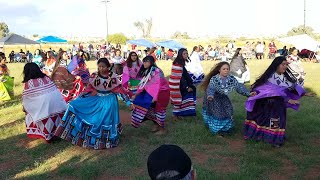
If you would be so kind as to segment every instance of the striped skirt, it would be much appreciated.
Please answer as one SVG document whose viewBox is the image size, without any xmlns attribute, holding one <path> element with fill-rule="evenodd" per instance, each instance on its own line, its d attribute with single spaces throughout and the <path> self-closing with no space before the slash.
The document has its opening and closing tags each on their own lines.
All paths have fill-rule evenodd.
<svg viewBox="0 0 320 180">
<path fill-rule="evenodd" d="M 196 97 L 192 91 L 191 93 L 189 93 L 183 97 L 182 98 L 182 103 L 179 105 L 174 105 L 173 108 L 173 115 L 176 116 L 196 116 Z"/>
<path fill-rule="evenodd" d="M 146 120 L 151 120 L 156 123 L 161 127 L 164 127 L 164 124 L 166 116 L 166 109 L 160 110 L 158 110 L 154 107 L 156 107 L 156 103 L 152 103 L 153 97 L 145 91 L 141 93 L 134 99 L 133 103 L 135 106 L 134 112 L 133 110 L 131 118 L 131 123 L 133 127 L 138 128 L 141 124 L 143 122 Z"/>
</svg>

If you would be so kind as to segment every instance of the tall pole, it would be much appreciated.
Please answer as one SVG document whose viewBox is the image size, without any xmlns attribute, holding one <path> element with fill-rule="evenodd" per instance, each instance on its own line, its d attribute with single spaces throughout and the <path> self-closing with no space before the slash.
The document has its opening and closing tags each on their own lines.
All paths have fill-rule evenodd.
<svg viewBox="0 0 320 180">
<path fill-rule="evenodd" d="M 104 2 L 105 3 L 106 15 L 106 40 L 108 44 L 108 16 L 107 3 L 111 1 L 108 0 L 104 0 L 100 2 Z"/>
<path fill-rule="evenodd" d="M 306 33 L 306 0 L 304 0 L 304 33 Z"/>
</svg>

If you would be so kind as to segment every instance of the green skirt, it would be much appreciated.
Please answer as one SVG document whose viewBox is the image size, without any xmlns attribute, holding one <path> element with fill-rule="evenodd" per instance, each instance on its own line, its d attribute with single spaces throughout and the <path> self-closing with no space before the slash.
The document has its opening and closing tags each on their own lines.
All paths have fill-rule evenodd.
<svg viewBox="0 0 320 180">
<path fill-rule="evenodd" d="M 14 85 L 14 78 L 7 75 L 4 75 L 0 77 L 0 101 L 4 101 L 11 100 L 11 97 L 12 99 L 14 93 L 13 89 Z"/>
</svg>

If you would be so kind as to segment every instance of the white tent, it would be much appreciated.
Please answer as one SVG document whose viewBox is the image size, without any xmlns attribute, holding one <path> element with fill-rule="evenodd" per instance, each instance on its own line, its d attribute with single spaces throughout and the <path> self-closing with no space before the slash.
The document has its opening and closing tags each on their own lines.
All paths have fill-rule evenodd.
<svg viewBox="0 0 320 180">
<path fill-rule="evenodd" d="M 291 37 L 279 38 L 278 40 L 283 43 L 287 45 L 291 45 L 295 47 L 300 50 L 305 49 L 307 49 L 311 51 L 317 51 L 318 47 L 320 46 L 320 42 L 317 41 L 311 37 L 306 34 L 301 34 L 303 35 L 289 36 Z"/>
</svg>

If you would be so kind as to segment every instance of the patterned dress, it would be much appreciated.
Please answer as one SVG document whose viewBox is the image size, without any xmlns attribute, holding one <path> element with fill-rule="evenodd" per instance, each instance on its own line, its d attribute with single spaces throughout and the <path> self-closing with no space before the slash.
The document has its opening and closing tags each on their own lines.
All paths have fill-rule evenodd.
<svg viewBox="0 0 320 180">
<path fill-rule="evenodd" d="M 306 73 L 305 72 L 300 61 L 300 58 L 297 56 L 289 55 L 287 58 L 287 60 L 289 63 L 288 67 L 293 74 L 297 79 L 299 84 L 303 86 Z"/>
<path fill-rule="evenodd" d="M 84 84 L 88 84 L 90 75 L 89 70 L 87 67 L 85 62 L 83 58 L 77 55 L 73 57 L 71 62 L 68 64 L 67 68 L 69 72 L 73 75 L 78 76 L 80 76 L 82 81 Z"/>
<path fill-rule="evenodd" d="M 204 99 L 202 113 L 205 124 L 207 125 L 212 133 L 215 134 L 219 132 L 229 132 L 233 126 L 233 121 L 232 117 L 233 115 L 233 109 L 232 104 L 228 96 L 232 91 L 236 90 L 238 93 L 248 97 L 250 92 L 245 88 L 243 84 L 239 83 L 234 77 L 230 75 L 223 79 L 219 74 L 212 77 L 209 84 L 205 94 Z M 213 100 L 210 101 L 206 98 L 213 97 Z"/>
<path fill-rule="evenodd" d="M 246 103 L 247 117 L 245 121 L 244 128 L 244 139 L 253 139 L 259 141 L 264 141 L 273 145 L 283 145 L 285 140 L 286 118 L 286 109 L 289 107 L 297 111 L 300 105 L 294 105 L 288 104 L 288 100 L 291 99 L 297 100 L 301 98 L 305 92 L 302 86 L 293 83 L 287 80 L 283 74 L 281 75 L 274 73 L 268 80 L 268 82 L 252 90 L 257 91 L 257 95 L 248 99 Z"/>
<path fill-rule="evenodd" d="M 77 76 L 70 74 L 70 73 L 67 69 L 66 62 L 64 61 L 63 60 L 54 74 L 52 74 L 52 79 L 56 85 L 59 89 L 63 97 L 68 104 L 71 100 L 72 100 L 76 99 L 84 89 L 84 85 L 81 79 L 80 78 L 76 78 Z"/>
<path fill-rule="evenodd" d="M 117 146 L 119 142 L 119 139 L 122 128 L 119 116 L 119 108 L 117 96 L 124 100 L 129 107 L 131 104 L 127 95 L 127 91 L 121 86 L 121 83 L 118 79 L 116 74 L 111 72 L 108 77 L 102 77 L 97 73 L 93 73 L 90 77 L 88 87 L 85 94 L 70 102 L 68 108 L 59 125 L 55 135 L 60 137 L 76 145 L 86 148 L 99 149 L 112 148 Z M 91 91 L 98 91 L 96 96 L 91 95 Z"/>
<path fill-rule="evenodd" d="M 171 74 L 169 79 L 170 95 L 171 102 L 173 105 L 173 115 L 178 116 L 195 116 L 196 114 L 196 88 L 193 84 L 193 81 L 189 75 L 185 67 L 182 66 L 178 64 L 173 64 Z M 194 91 L 188 92 L 188 91 L 189 86 Z"/>
<path fill-rule="evenodd" d="M 123 87 L 131 91 L 131 95 L 134 95 L 136 92 L 138 88 L 138 85 L 141 79 L 142 78 L 137 78 L 137 75 L 139 71 L 141 66 L 142 66 L 142 62 L 139 60 L 138 60 L 135 62 L 132 62 L 132 66 L 131 68 L 126 65 L 124 66 L 123 70 L 122 79 L 122 83 Z M 139 61 L 138 63 L 137 61 Z"/>
<path fill-rule="evenodd" d="M 54 135 L 56 128 L 62 117 L 67 107 L 67 105 L 56 86 L 49 77 L 43 77 L 45 78 L 32 79 L 25 83 L 24 84 L 24 88 L 22 96 L 22 102 L 26 116 L 25 120 L 26 122 L 26 126 L 27 136 L 30 138 L 41 138 L 49 142 Z"/>
<path fill-rule="evenodd" d="M 157 68 L 159 67 L 152 66 L 148 74 L 145 75 L 140 82 L 138 87 L 137 94 L 138 94 L 133 101 L 135 108 L 133 112 L 132 111 L 131 122 L 132 126 L 138 128 L 142 122 L 149 119 L 157 123 L 160 127 L 164 127 L 164 124 L 166 116 L 166 110 L 168 103 L 169 105 L 170 92 L 168 83 L 161 69 Z"/>
</svg>

